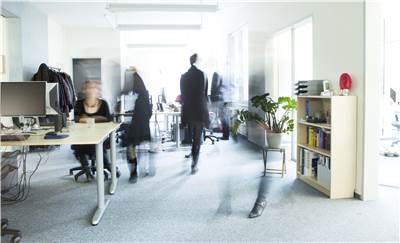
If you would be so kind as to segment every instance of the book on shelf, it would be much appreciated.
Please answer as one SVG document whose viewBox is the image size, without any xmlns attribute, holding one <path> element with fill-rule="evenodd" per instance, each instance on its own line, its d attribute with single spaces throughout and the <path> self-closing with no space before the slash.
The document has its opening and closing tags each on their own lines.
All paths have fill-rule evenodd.
<svg viewBox="0 0 400 243">
<path fill-rule="evenodd" d="M 322 148 L 320 149 L 330 150 L 330 131 L 327 131 L 321 128 L 308 127 L 307 130 L 307 140 L 306 144 L 311 147 Z"/>
<path fill-rule="evenodd" d="M 330 164 L 330 158 L 303 148 L 301 148 L 300 151 L 300 166 L 299 171 L 301 175 L 306 176 L 311 176 L 317 178 L 318 172 L 318 167 L 322 165 L 330 170 L 331 165 Z"/>
</svg>

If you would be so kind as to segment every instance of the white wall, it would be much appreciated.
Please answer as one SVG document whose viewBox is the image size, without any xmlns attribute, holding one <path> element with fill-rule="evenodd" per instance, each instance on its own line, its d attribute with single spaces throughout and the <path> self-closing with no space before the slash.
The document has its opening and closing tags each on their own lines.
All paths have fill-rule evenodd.
<svg viewBox="0 0 400 243">
<path fill-rule="evenodd" d="M 306 3 L 256 3 L 239 6 L 232 4 L 225 4 L 221 18 L 224 22 L 222 31 L 229 33 L 242 24 L 247 23 L 250 37 L 249 48 L 249 63 L 257 63 L 260 58 L 257 53 L 264 53 L 266 57 L 271 55 L 265 52 L 272 47 L 267 42 L 268 37 L 265 37 L 265 46 L 259 45 L 259 40 L 252 41 L 250 36 L 258 36 L 262 35 L 271 36 L 278 31 L 311 16 L 313 20 L 313 75 L 315 79 L 328 79 L 332 81 L 332 86 L 337 90 L 340 73 L 347 72 L 353 76 L 352 95 L 358 96 L 357 147 L 357 181 L 356 192 L 361 194 L 363 157 L 364 97 L 364 4 L 360 2 L 346 3 L 326 3 L 308 2 Z M 273 87 L 271 84 L 273 75 L 269 75 L 273 72 L 267 60 L 265 72 L 250 69 L 250 87 Z M 274 90 L 257 90 L 257 94 L 262 91 L 273 92 Z M 255 95 L 250 92 L 249 97 Z"/>
<path fill-rule="evenodd" d="M 22 54 L 23 76 L 23 80 L 31 80 L 32 76 L 37 70 L 40 64 L 48 62 L 48 33 L 47 16 L 33 5 L 27 2 L 3 2 L 1 7 L 14 15 L 20 18 L 22 38 Z"/>
<path fill-rule="evenodd" d="M 101 72 L 103 87 L 102 85 L 103 96 L 109 103 L 111 109 L 116 102 L 116 98 L 119 94 L 121 90 L 120 63 L 120 33 L 110 28 L 64 28 L 66 55 L 65 68 L 66 72 L 72 75 L 72 58 L 101 58 Z"/>
<path fill-rule="evenodd" d="M 47 64 L 52 67 L 56 67 L 62 69 L 60 70 L 64 70 L 67 66 L 68 61 L 66 58 L 66 47 L 65 38 L 66 38 L 63 27 L 51 18 L 49 16 L 48 21 L 48 62 Z"/>
<path fill-rule="evenodd" d="M 362 192 L 364 200 L 373 200 L 378 198 L 378 177 L 379 145 L 380 138 L 379 134 L 380 122 L 380 105 L 379 101 L 381 97 L 382 91 L 380 83 L 382 82 L 383 74 L 382 56 L 383 52 L 382 41 L 383 33 L 383 23 L 381 17 L 381 4 L 377 2 L 367 2 L 365 6 L 365 64 L 365 83 L 364 88 L 365 92 L 364 107 L 364 152 L 363 185 Z"/>
</svg>

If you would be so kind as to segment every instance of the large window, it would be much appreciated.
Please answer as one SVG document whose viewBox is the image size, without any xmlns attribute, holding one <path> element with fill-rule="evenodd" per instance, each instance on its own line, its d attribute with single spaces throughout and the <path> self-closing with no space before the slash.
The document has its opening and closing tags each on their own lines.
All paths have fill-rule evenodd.
<svg viewBox="0 0 400 243">
<path fill-rule="evenodd" d="M 229 58 L 229 79 L 232 86 L 232 100 L 236 102 L 243 103 L 247 103 L 248 99 L 248 35 L 248 30 L 246 26 L 245 26 L 234 32 L 229 35 L 229 48 L 228 52 Z"/>
<path fill-rule="evenodd" d="M 278 33 L 274 37 L 274 81 L 275 93 L 278 96 L 293 96 L 293 84 L 299 80 L 309 80 L 313 78 L 312 75 L 313 70 L 312 67 L 312 23 L 311 19 L 307 19 Z"/>
<path fill-rule="evenodd" d="M 273 93 L 275 98 L 282 96 L 294 97 L 294 83 L 300 80 L 308 80 L 313 79 L 313 54 L 312 49 L 313 43 L 312 20 L 313 19 L 309 18 L 285 29 L 275 34 L 273 39 L 274 47 L 274 88 Z M 292 160 L 296 158 L 295 148 L 296 144 L 296 132 L 294 132 L 289 136 L 284 137 L 284 142 L 290 144 L 291 150 L 291 154 Z"/>
</svg>

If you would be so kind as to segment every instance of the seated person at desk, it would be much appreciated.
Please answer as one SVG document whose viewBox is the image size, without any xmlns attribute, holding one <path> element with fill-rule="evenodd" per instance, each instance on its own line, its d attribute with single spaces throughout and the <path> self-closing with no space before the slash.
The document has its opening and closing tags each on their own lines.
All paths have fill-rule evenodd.
<svg viewBox="0 0 400 243">
<path fill-rule="evenodd" d="M 96 123 L 107 122 L 111 122 L 111 117 L 108 104 L 105 100 L 99 98 L 100 96 L 100 85 L 98 81 L 86 80 L 82 87 L 82 92 L 85 98 L 78 100 L 74 108 L 74 114 L 75 122 L 82 123 L 86 123 L 89 118 L 94 118 Z M 94 157 L 96 153 L 95 152 L 95 145 L 71 145 L 75 155 L 80 162 L 88 180 L 91 180 L 93 177 L 89 166 L 88 157 Z M 106 151 L 107 143 L 109 147 L 109 140 L 104 141 L 103 151 L 104 149 L 103 156 L 104 168 L 111 172 L 111 165 L 108 159 Z M 117 167 L 117 178 L 120 174 Z"/>
</svg>

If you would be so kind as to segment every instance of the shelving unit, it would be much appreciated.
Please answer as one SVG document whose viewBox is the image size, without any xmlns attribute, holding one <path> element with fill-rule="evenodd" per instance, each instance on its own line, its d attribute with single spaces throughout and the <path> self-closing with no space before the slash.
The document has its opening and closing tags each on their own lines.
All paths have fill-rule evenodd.
<svg viewBox="0 0 400 243">
<path fill-rule="evenodd" d="M 346 198 L 352 198 L 354 194 L 356 178 L 356 132 L 357 98 L 354 96 L 334 96 L 330 97 L 322 96 L 298 96 L 297 127 L 297 178 L 312 187 L 326 195 L 331 199 Z M 317 123 L 307 122 L 305 118 L 307 113 L 312 116 L 318 115 L 325 117 L 329 116 L 328 123 Z"/>
</svg>

